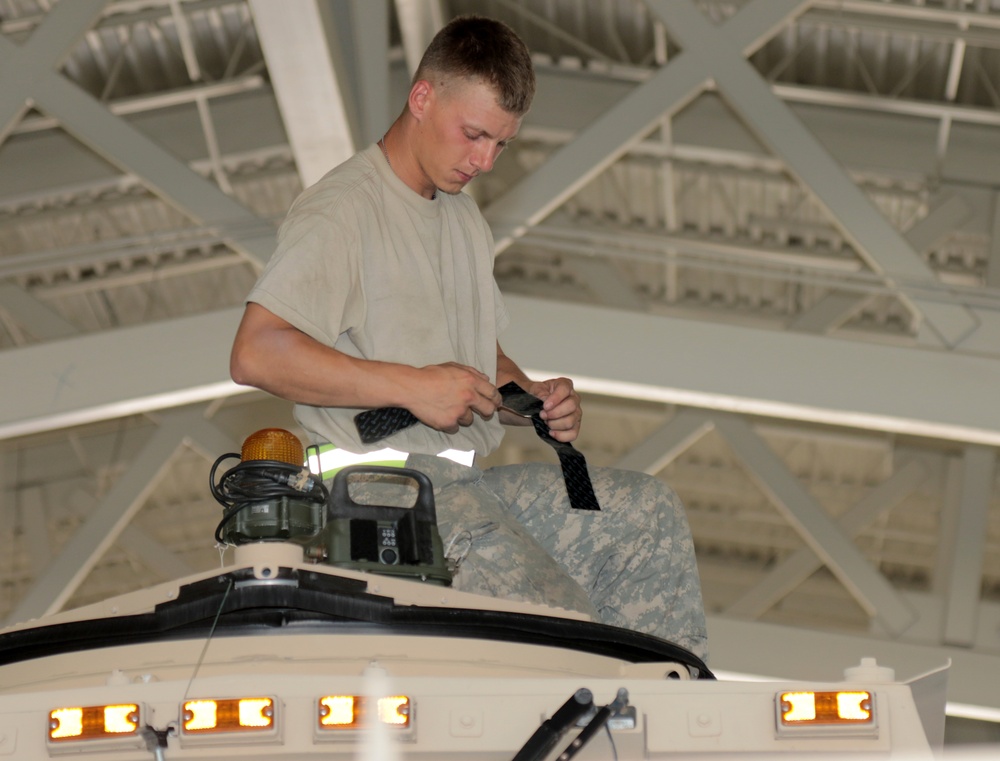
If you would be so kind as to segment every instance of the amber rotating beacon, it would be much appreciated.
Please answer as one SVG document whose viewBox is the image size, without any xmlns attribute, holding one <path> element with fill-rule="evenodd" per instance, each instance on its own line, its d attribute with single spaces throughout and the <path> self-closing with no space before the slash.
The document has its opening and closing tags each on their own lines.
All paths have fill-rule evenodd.
<svg viewBox="0 0 1000 761">
<path fill-rule="evenodd" d="M 327 491 L 319 477 L 311 473 L 305 465 L 303 447 L 295 435 L 284 429 L 268 428 L 252 433 L 243 443 L 240 454 L 230 453 L 220 456 L 211 469 L 210 484 L 213 496 L 224 508 L 223 517 L 217 527 L 215 537 L 220 544 L 240 545 L 253 542 L 270 541 L 288 541 L 306 544 L 322 530 L 324 521 Z M 217 479 L 216 475 L 221 463 L 229 459 L 240 459 L 238 463 Z"/>
</svg>

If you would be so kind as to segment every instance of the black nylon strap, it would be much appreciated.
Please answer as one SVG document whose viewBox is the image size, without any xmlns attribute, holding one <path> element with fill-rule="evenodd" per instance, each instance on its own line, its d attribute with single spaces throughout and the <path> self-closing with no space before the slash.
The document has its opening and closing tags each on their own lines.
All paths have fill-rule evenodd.
<svg viewBox="0 0 1000 761">
<path fill-rule="evenodd" d="M 510 399 L 520 405 L 530 404 L 536 410 L 530 417 L 537 435 L 554 449 L 559 459 L 571 507 L 580 510 L 600 510 L 600 506 L 595 495 L 584 455 L 567 442 L 561 442 L 552 437 L 549 426 L 540 416 L 541 400 L 526 392 L 514 382 L 509 382 L 499 389 L 504 399 L 504 406 L 510 407 L 520 413 L 521 409 L 511 407 L 506 401 Z"/>
<path fill-rule="evenodd" d="M 580 510 L 600 510 L 587 467 L 585 456 L 568 443 L 559 441 L 552 437 L 549 426 L 540 416 L 542 401 L 524 390 L 514 382 L 509 382 L 499 389 L 504 400 L 503 406 L 525 417 L 530 418 L 538 436 L 554 449 L 559 459 L 571 507 Z M 374 443 L 419 422 L 413 414 L 404 408 L 396 407 L 387 407 L 362 412 L 355 416 L 355 423 L 363 443 Z"/>
<path fill-rule="evenodd" d="M 354 420 L 362 442 L 367 444 L 376 442 L 419 422 L 417 418 L 407 409 L 398 407 L 387 407 L 364 411 L 356 415 Z"/>
</svg>

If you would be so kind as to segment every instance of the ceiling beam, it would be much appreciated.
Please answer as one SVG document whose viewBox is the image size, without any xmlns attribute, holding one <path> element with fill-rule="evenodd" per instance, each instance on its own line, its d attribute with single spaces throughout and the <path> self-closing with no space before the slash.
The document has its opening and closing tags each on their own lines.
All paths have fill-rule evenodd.
<svg viewBox="0 0 1000 761">
<path fill-rule="evenodd" d="M 46 340 L 72 337 L 79 334 L 79 329 L 63 317 L 54 309 L 16 284 L 8 282 L 0 282 L 0 309 L 37 339 Z"/>
<path fill-rule="evenodd" d="M 926 252 L 970 219 L 973 215 L 973 211 L 968 201 L 959 194 L 948 194 L 943 196 L 937 196 L 932 199 L 927 215 L 914 223 L 905 233 L 905 237 L 915 252 Z"/>
<path fill-rule="evenodd" d="M 32 346 L 0 353 L 0 374 L 5 388 L 19 389 L 17 394 L 0 394 L 0 438 L 62 428 L 223 397 L 252 389 L 236 386 L 229 377 L 228 360 L 231 346 L 243 309 L 237 308 L 208 314 L 83 335 L 74 339 L 52 341 Z"/>
<path fill-rule="evenodd" d="M 593 294 L 596 302 L 613 308 L 643 310 L 646 306 L 646 300 L 625 279 L 615 262 L 601 259 L 595 256 L 575 257 L 568 265 L 579 281 Z"/>
<path fill-rule="evenodd" d="M 993 214 L 991 228 L 991 235 L 986 266 L 986 285 L 991 288 L 1000 289 L 1000 192 L 995 191 L 993 195 Z"/>
<path fill-rule="evenodd" d="M 407 71 L 410 78 L 415 73 L 424 52 L 436 33 L 444 24 L 444 15 L 441 0 L 394 0 L 401 33 Z"/>
<path fill-rule="evenodd" d="M 114 115 L 100 103 L 57 72 L 17 69 L 18 85 L 38 108 L 57 118 L 67 131 L 101 156 L 124 171 L 136 175 L 156 194 L 199 224 L 218 227 L 227 243 L 260 266 L 266 262 L 275 247 L 275 231 L 271 223 L 258 217 L 238 201 L 228 196 L 216 185 L 194 172 L 183 162 L 121 118 Z M 0 36 L 0 58 L 13 56 L 18 46 Z"/>
<path fill-rule="evenodd" d="M 936 198 L 928 214 L 910 227 L 904 236 L 915 252 L 925 252 L 951 232 L 967 221 L 973 214 L 967 201 L 961 195 L 954 194 Z M 868 296 L 844 291 L 832 290 L 811 308 L 795 318 L 788 326 L 794 330 L 828 334 L 844 323 L 868 300 Z"/>
<path fill-rule="evenodd" d="M 680 410 L 673 417 L 615 463 L 616 468 L 641 472 L 655 476 L 677 457 L 713 429 L 714 424 L 708 416 L 691 410 Z"/>
<path fill-rule="evenodd" d="M 808 579 L 814 572 L 822 567 L 823 562 L 810 546 L 805 546 L 783 559 L 767 572 L 763 578 L 726 609 L 727 616 L 758 618 L 790 592 Z M 876 486 L 861 500 L 840 517 L 837 523 L 846 536 L 853 538 L 880 517 L 894 508 L 926 478 L 925 468 L 919 463 L 912 461 L 901 467 L 889 478 Z"/>
<path fill-rule="evenodd" d="M 873 618 L 878 618 L 891 634 L 899 635 L 917 620 L 916 612 L 908 607 L 890 583 L 870 562 L 761 437 L 756 434 L 746 420 L 730 415 L 713 415 L 715 430 L 723 436 L 747 470 L 750 477 L 768 497 L 803 540 Z"/>
<path fill-rule="evenodd" d="M 359 147 L 377 141 L 387 130 L 396 115 L 394 110 L 400 108 L 399 103 L 392 102 L 391 87 L 391 64 L 389 40 L 390 21 L 388 0 L 376 2 L 356 0 L 351 6 L 349 34 L 349 39 L 344 41 L 341 33 L 343 54 L 340 66 L 344 71 L 341 81 L 348 80 L 353 86 L 358 122 L 356 142 Z"/>
<path fill-rule="evenodd" d="M 651 315 L 507 295 L 512 323 L 502 338 L 507 352 L 537 377 L 571 376 L 584 392 L 764 416 L 1000 446 L 1000 407 L 996 403 L 996 389 L 1000 387 L 1000 358 L 895 346 Z M 18 389 L 18 393 L 0 395 L 0 439 L 232 395 L 252 390 L 234 385 L 228 375 L 228 356 L 243 309 L 234 309 L 107 331 L 0 352 L 2 387 Z M 560 326 L 558 341 L 539 326 Z M 649 352 L 650 344 L 668 348 Z"/>
<path fill-rule="evenodd" d="M 541 378 L 567 374 L 585 391 L 703 408 L 1000 446 L 1000 407 L 994 402 L 1000 383 L 1000 361 L 994 357 L 886 345 L 650 315 L 508 295 L 511 324 L 503 338 L 505 351 Z M 538 326 L 559 326 L 559 342 Z M 660 351 L 649 351 L 650 345 L 665 347 Z"/>
<path fill-rule="evenodd" d="M 923 260 L 891 225 L 824 147 L 807 129 L 740 52 L 741 40 L 733 34 L 731 25 L 714 27 L 694 3 L 668 3 L 663 0 L 645 0 L 682 46 L 686 54 L 696 58 L 712 77 L 720 92 L 756 135 L 787 163 L 789 170 L 830 212 L 838 225 L 871 267 L 885 276 L 900 296 L 925 318 L 925 322 L 945 346 L 956 346 L 976 329 L 978 322 L 970 309 L 941 299 L 910 295 L 907 285 L 928 286 L 939 285 L 939 281 Z"/>
<path fill-rule="evenodd" d="M 574 140 L 554 153 L 541 167 L 515 185 L 483 210 L 493 230 L 498 252 L 502 252 L 531 227 L 536 225 L 627 151 L 667 114 L 674 113 L 698 94 L 710 81 L 711 73 L 704 63 L 687 52 L 682 52 L 643 83 L 635 87 L 613 106 L 580 131 Z M 731 30 L 733 43 L 744 54 L 751 54 L 809 3 L 802 0 L 757 0 L 745 6 L 727 22 L 726 28 Z"/>
<path fill-rule="evenodd" d="M 0 48 L 0 145 L 7 138 L 22 115 L 30 108 L 34 82 L 57 73 L 58 67 L 76 43 L 100 16 L 107 4 L 107 0 L 77 0 L 77 2 L 60 4 L 50 11 L 24 44 L 18 45 L 0 36 L 4 43 Z"/>
<path fill-rule="evenodd" d="M 284 124 L 303 186 L 308 187 L 330 170 L 351 156 L 356 151 L 356 142 L 348 116 L 348 102 L 336 75 L 333 46 L 337 43 L 329 38 L 319 0 L 300 0 L 290 3 L 276 3 L 271 0 L 249 0 L 255 23 Z"/>
<path fill-rule="evenodd" d="M 830 334 L 850 319 L 869 299 L 871 295 L 839 290 L 830 290 L 809 308 L 803 311 L 787 323 L 790 330 L 823 335 Z"/>
<path fill-rule="evenodd" d="M 812 104 L 839 109 L 847 109 L 937 120 L 947 119 L 956 124 L 960 123 L 993 126 L 1000 125 L 1000 116 L 995 109 L 959 105 L 943 101 L 929 101 L 877 95 L 848 90 L 841 90 L 810 85 L 798 85 L 773 82 L 770 86 L 774 95 L 789 103 Z"/>
<path fill-rule="evenodd" d="M 162 423 L 149 440 L 135 455 L 107 493 L 87 514 L 60 552 L 36 578 L 33 585 L 7 617 L 7 625 L 57 612 L 72 596 L 110 547 L 117 542 L 127 550 L 134 553 L 154 571 L 169 578 L 176 578 L 190 572 L 188 565 L 139 528 L 129 524 L 170 466 L 173 457 L 181 446 L 190 446 L 207 458 L 213 460 L 217 453 L 239 450 L 234 441 L 204 417 L 205 406 L 167 412 L 162 417 Z"/>
<path fill-rule="evenodd" d="M 48 527 L 48 517 L 43 486 L 32 486 L 19 492 L 16 500 L 12 503 L 17 509 L 16 521 L 5 525 L 16 526 L 15 532 L 20 534 L 28 552 L 30 572 L 35 579 L 41 576 L 52 557 L 52 547 Z"/>
<path fill-rule="evenodd" d="M 151 570 L 162 580 L 179 578 L 196 573 L 196 569 L 146 531 L 133 522 L 122 529 L 117 541 L 118 546 L 137 561 Z M 75 511 L 84 519 L 100 506 L 100 501 L 92 495 L 81 489 L 75 493 L 73 503 Z"/>
<path fill-rule="evenodd" d="M 943 639 L 945 644 L 970 647 L 976 639 L 977 613 L 981 597 L 982 580 L 986 541 L 988 536 L 991 499 L 996 472 L 996 449 L 970 445 L 964 452 L 962 482 L 951 566 L 949 570 L 947 590 L 944 598 L 946 605 Z"/>
<path fill-rule="evenodd" d="M 167 468 L 173 455 L 182 442 L 188 429 L 194 427 L 202 411 L 186 411 L 170 414 L 164 424 L 138 453 L 102 500 L 99 506 L 84 520 L 45 571 L 17 604 L 6 620 L 7 625 L 28 620 L 58 611 L 72 595 L 132 518 L 155 487 L 160 476 Z"/>
</svg>

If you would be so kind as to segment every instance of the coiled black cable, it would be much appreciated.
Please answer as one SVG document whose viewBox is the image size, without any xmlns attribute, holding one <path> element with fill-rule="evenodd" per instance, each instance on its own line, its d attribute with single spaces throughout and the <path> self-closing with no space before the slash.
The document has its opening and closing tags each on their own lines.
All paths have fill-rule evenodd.
<svg viewBox="0 0 1000 761">
<path fill-rule="evenodd" d="M 212 496 L 226 509 L 215 531 L 215 539 L 220 544 L 226 544 L 222 531 L 227 523 L 243 509 L 255 503 L 286 497 L 320 503 L 327 502 L 328 491 L 320 478 L 303 467 L 279 461 L 267 460 L 242 461 L 225 472 L 217 482 L 216 474 L 220 464 L 227 459 L 238 459 L 242 456 L 234 452 L 220 455 L 212 466 L 209 477 Z"/>
</svg>

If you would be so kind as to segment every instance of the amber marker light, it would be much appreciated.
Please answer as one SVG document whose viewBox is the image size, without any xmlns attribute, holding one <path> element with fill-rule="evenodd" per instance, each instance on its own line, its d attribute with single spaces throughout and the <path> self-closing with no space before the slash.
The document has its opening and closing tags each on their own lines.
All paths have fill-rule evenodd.
<svg viewBox="0 0 1000 761">
<path fill-rule="evenodd" d="M 63 707 L 51 710 L 48 715 L 47 743 L 50 755 L 140 747 L 145 744 L 139 729 L 143 726 L 141 707 L 136 704 L 113 704 L 84 707 Z"/>
<path fill-rule="evenodd" d="M 135 734 L 139 727 L 139 706 L 135 704 L 84 707 L 69 707 L 52 710 L 49 714 L 49 739 L 54 741 L 100 739 L 115 736 Z"/>
<path fill-rule="evenodd" d="M 182 732 L 187 735 L 252 732 L 273 729 L 275 722 L 274 699 L 265 697 L 191 700 L 183 703 L 182 716 Z"/>
<path fill-rule="evenodd" d="M 368 715 L 367 705 L 368 700 L 363 696 L 331 695 L 319 698 L 318 705 L 319 729 L 324 730 L 341 730 L 360 729 L 366 726 Z M 377 720 L 383 725 L 401 728 L 409 728 L 411 719 L 410 700 L 405 695 L 378 698 L 376 712 Z"/>
<path fill-rule="evenodd" d="M 779 735 L 783 730 L 810 729 L 824 729 L 836 732 L 843 730 L 849 732 L 853 729 L 873 734 L 877 728 L 875 718 L 873 693 L 866 691 L 798 691 L 778 693 L 776 701 Z"/>
</svg>

